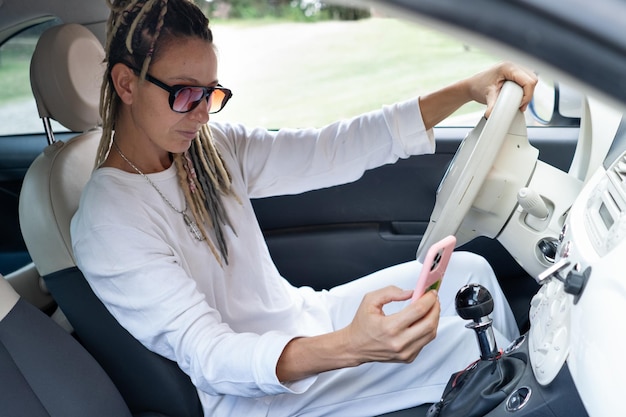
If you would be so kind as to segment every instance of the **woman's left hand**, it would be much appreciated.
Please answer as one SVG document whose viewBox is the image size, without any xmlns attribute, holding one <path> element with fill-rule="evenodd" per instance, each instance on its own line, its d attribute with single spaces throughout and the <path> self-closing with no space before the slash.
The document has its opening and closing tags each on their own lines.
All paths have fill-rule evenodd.
<svg viewBox="0 0 626 417">
<path fill-rule="evenodd" d="M 528 105 L 533 95 L 538 79 L 536 75 L 530 70 L 512 63 L 506 62 L 495 66 L 487 70 L 477 74 L 466 80 L 469 83 L 471 99 L 480 103 L 488 105 L 485 114 L 486 118 L 490 115 L 499 93 L 505 81 L 514 81 L 523 88 L 523 95 L 520 110 L 524 111 Z"/>
<path fill-rule="evenodd" d="M 538 80 L 536 75 L 531 71 L 513 63 L 505 62 L 492 67 L 475 75 L 452 84 L 434 92 L 420 97 L 420 108 L 425 128 L 430 129 L 442 121 L 467 102 L 474 101 L 488 105 L 484 116 L 489 117 L 504 82 L 510 80 L 515 82 L 523 88 L 523 95 L 520 110 L 524 111 L 528 105 L 531 99 Z"/>
</svg>

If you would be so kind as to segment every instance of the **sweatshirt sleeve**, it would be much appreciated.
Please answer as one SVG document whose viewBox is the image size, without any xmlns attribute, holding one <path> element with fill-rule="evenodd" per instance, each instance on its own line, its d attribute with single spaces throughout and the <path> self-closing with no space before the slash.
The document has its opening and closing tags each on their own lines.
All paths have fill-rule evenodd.
<svg viewBox="0 0 626 417">
<path fill-rule="evenodd" d="M 315 380 L 315 376 L 290 384 L 281 384 L 276 375 L 276 365 L 285 345 L 297 335 L 289 335 L 279 331 L 273 331 L 262 334 L 236 332 L 223 322 L 220 313 L 209 305 L 205 297 L 198 289 L 195 281 L 189 277 L 180 265 L 181 261 L 162 239 L 152 232 L 146 220 L 140 215 L 131 218 L 134 227 L 101 223 L 96 227 L 89 227 L 84 210 L 73 222 L 73 246 L 79 266 L 94 291 L 124 328 L 149 349 L 177 363 L 189 376 L 198 389 L 212 395 L 223 394 L 252 397 L 305 391 Z M 224 277 L 211 277 L 218 280 Z"/>
<path fill-rule="evenodd" d="M 248 188 L 249 196 L 256 198 L 287 194 L 294 194 L 351 182 L 361 177 L 366 170 L 394 162 L 401 158 L 435 152 L 435 143 L 433 133 L 426 130 L 421 115 L 418 98 L 387 106 L 378 111 L 371 112 L 355 118 L 335 123 L 319 129 L 282 129 L 274 132 L 261 129 L 248 130 L 241 125 L 213 125 L 213 133 L 217 142 L 229 148 L 228 152 L 233 154 L 237 160 Z"/>
</svg>

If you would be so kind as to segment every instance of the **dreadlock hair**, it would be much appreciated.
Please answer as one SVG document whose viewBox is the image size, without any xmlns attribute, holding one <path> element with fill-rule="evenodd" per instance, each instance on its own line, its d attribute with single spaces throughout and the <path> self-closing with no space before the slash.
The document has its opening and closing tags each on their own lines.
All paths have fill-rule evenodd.
<svg viewBox="0 0 626 417">
<path fill-rule="evenodd" d="M 208 19 L 198 7 L 189 0 L 106 0 L 111 11 L 107 26 L 106 55 L 105 60 L 106 68 L 101 89 L 100 112 L 103 122 L 103 132 L 96 158 L 96 167 L 102 165 L 110 151 L 114 138 L 115 122 L 121 101 L 114 87 L 111 77 L 111 69 L 118 63 L 124 63 L 140 69 L 140 78 L 144 79 L 152 61 L 160 52 L 167 43 L 181 37 L 197 37 L 210 42 L 214 41 Z M 201 233 L 218 262 L 228 264 L 228 251 L 223 232 L 223 225 L 233 228 L 223 207 L 221 195 L 230 194 L 236 198 L 231 189 L 230 176 L 219 153 L 214 144 L 209 127 L 205 124 L 186 153 L 173 155 L 173 160 L 178 172 L 178 179 L 186 200 Z M 217 249 L 209 236 L 209 231 L 212 227 L 215 234 Z"/>
</svg>

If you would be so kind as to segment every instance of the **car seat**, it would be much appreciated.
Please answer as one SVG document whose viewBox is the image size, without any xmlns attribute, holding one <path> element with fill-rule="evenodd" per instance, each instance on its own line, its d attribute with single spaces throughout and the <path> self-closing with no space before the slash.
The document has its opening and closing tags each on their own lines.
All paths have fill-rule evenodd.
<svg viewBox="0 0 626 417">
<path fill-rule="evenodd" d="M 49 144 L 35 160 L 25 175 L 19 202 L 20 225 L 25 243 L 34 263 L 46 286 L 72 326 L 78 339 L 109 375 L 134 415 L 144 414 L 178 417 L 202 417 L 202 408 L 195 388 L 186 374 L 173 362 L 150 351 L 128 333 L 113 317 L 95 295 L 77 267 L 73 256 L 70 235 L 70 221 L 78 206 L 81 192 L 93 169 L 100 136 L 99 98 L 103 69 L 104 50 L 99 40 L 86 28 L 77 24 L 65 24 L 48 29 L 39 39 L 31 63 L 31 84 L 39 112 L 44 122 Z M 51 118 L 74 132 L 81 132 L 66 142 L 56 141 L 50 125 Z"/>
<path fill-rule="evenodd" d="M 51 319 L 35 307 L 19 296 L 4 277 L 0 276 L 0 408 L 2 417 L 112 417 L 131 417 L 130 412 L 120 394 L 108 376 L 98 364 L 76 340 Z"/>
</svg>

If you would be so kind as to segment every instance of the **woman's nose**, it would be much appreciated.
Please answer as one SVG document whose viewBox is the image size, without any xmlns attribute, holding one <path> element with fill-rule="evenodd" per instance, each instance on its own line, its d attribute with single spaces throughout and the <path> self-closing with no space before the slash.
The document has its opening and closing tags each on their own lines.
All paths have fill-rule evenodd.
<svg viewBox="0 0 626 417">
<path fill-rule="evenodd" d="M 197 121 L 203 124 L 207 123 L 209 120 L 209 103 L 208 99 L 202 99 L 198 105 L 189 113 L 192 118 Z"/>
</svg>

